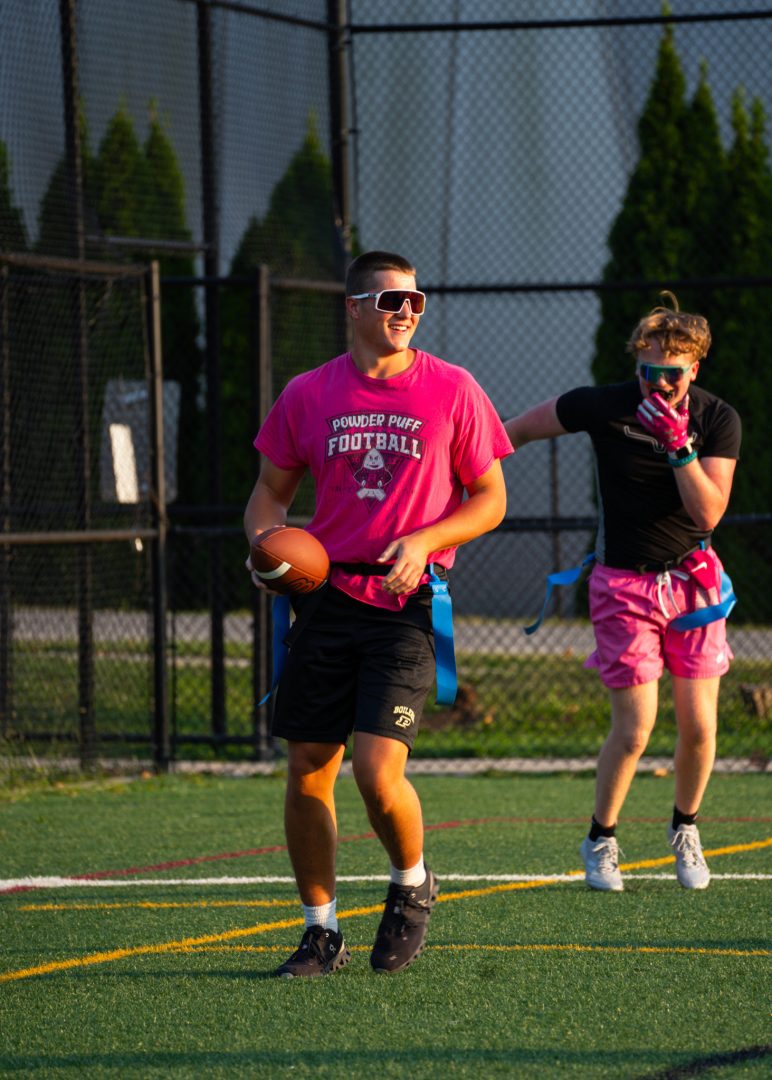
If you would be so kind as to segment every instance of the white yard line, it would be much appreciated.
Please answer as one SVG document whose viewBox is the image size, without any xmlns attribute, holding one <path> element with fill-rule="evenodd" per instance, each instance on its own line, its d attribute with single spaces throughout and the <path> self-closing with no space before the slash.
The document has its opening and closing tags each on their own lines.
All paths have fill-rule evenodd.
<svg viewBox="0 0 772 1080">
<path fill-rule="evenodd" d="M 296 884 L 292 876 L 266 875 L 262 876 L 231 876 L 196 878 L 157 878 L 149 879 L 131 878 L 89 879 L 55 876 L 35 876 L 12 879 L 0 879 L 0 893 L 20 889 L 111 888 L 141 887 L 200 886 L 210 885 L 221 886 L 233 886 L 275 884 Z M 512 882 L 545 881 L 583 883 L 583 875 L 579 872 L 574 874 L 482 875 L 444 873 L 439 876 L 442 883 L 459 882 Z M 772 880 L 772 874 L 756 873 L 732 874 L 711 873 L 711 880 L 737 880 L 760 881 Z M 344 883 L 375 883 L 389 881 L 386 875 L 340 875 L 337 880 Z M 675 873 L 649 873 L 629 872 L 622 875 L 625 879 L 675 880 Z"/>
</svg>

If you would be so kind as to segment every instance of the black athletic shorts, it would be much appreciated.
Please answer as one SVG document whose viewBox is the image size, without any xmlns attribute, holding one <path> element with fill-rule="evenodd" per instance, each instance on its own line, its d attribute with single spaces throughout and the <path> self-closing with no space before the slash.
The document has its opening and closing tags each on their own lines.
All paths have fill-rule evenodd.
<svg viewBox="0 0 772 1080">
<path fill-rule="evenodd" d="M 278 689 L 273 713 L 272 734 L 293 741 L 345 744 L 354 730 L 394 738 L 412 748 L 427 695 L 435 680 L 435 657 L 431 613 L 431 588 L 422 585 L 401 611 L 382 609 L 359 601 L 330 586 L 318 597 L 312 593 L 293 601 L 299 619 L 306 603 L 317 605 L 290 648 Z"/>
</svg>

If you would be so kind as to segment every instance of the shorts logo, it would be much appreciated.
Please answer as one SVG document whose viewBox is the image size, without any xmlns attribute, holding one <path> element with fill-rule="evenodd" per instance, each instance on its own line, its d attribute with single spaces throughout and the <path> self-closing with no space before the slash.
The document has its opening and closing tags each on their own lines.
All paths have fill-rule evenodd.
<svg viewBox="0 0 772 1080">
<path fill-rule="evenodd" d="M 393 711 L 395 715 L 395 726 L 404 729 L 409 728 L 415 721 L 415 714 L 412 708 L 405 706 L 396 705 Z"/>
</svg>

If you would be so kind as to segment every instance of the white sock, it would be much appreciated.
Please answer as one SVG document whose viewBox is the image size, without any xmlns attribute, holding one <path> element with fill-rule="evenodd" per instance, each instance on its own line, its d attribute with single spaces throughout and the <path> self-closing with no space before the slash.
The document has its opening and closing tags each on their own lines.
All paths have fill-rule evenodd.
<svg viewBox="0 0 772 1080">
<path fill-rule="evenodd" d="M 404 870 L 400 870 L 391 865 L 390 878 L 391 882 L 404 886 L 414 887 L 422 885 L 426 879 L 426 871 L 423 854 L 419 861 L 412 867 Z"/>
<path fill-rule="evenodd" d="M 302 904 L 305 923 L 305 928 L 318 925 L 327 929 L 338 930 L 338 923 L 336 915 L 336 897 L 327 904 L 313 906 Z"/>
</svg>

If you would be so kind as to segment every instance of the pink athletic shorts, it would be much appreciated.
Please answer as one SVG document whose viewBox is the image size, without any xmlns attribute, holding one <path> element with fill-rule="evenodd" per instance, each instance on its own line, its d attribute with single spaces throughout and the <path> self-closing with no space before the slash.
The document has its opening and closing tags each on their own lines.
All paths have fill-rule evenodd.
<svg viewBox="0 0 772 1080">
<path fill-rule="evenodd" d="M 585 662 L 585 668 L 597 668 L 602 681 L 608 688 L 622 688 L 658 680 L 666 667 L 673 675 L 692 679 L 709 678 L 725 674 L 733 655 L 726 639 L 726 619 L 721 619 L 687 631 L 677 631 L 669 625 L 678 614 L 694 610 L 694 585 L 691 579 L 685 581 L 670 573 L 672 596 L 662 575 L 610 568 L 596 562 L 589 580 L 590 613 L 596 640 L 596 649 Z"/>
</svg>

